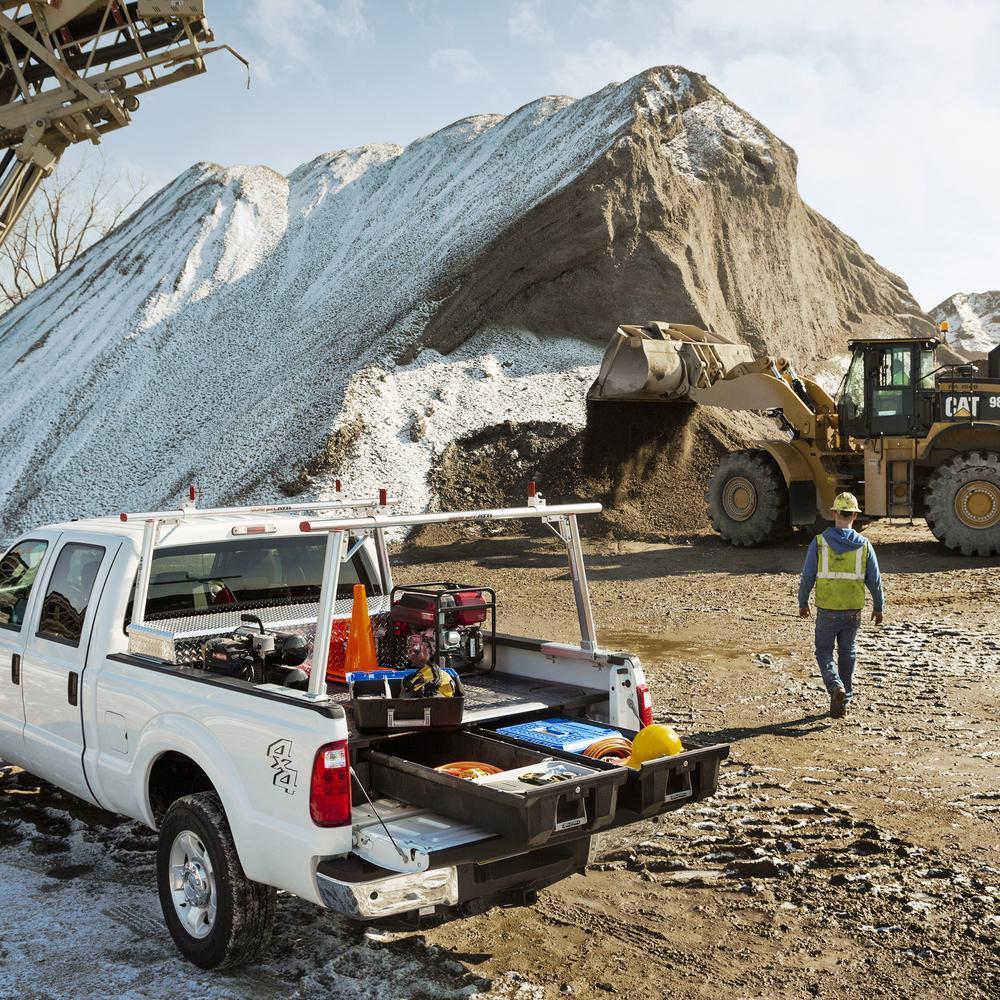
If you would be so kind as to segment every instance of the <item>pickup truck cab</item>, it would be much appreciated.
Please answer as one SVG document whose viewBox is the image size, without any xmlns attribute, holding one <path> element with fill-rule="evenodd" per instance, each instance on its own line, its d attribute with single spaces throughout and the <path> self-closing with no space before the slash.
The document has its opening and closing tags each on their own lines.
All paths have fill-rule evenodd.
<svg viewBox="0 0 1000 1000">
<path fill-rule="evenodd" d="M 460 912 L 536 891 L 586 867 L 595 834 L 713 794 L 727 746 L 695 747 L 631 768 L 539 745 L 499 730 L 552 717 L 601 726 L 629 739 L 652 720 L 652 701 L 637 657 L 598 649 L 575 516 L 601 509 L 595 504 L 547 507 L 540 496 L 513 510 L 391 515 L 382 498 L 308 505 L 178 510 L 73 521 L 26 532 L 0 558 L 0 757 L 88 801 L 159 830 L 158 888 L 166 924 L 181 953 L 205 969 L 247 962 L 268 945 L 277 890 L 286 890 L 349 917 L 367 920 L 402 913 Z M 429 729 L 427 715 L 362 732 L 355 723 L 347 687 L 327 680 L 359 585 L 364 589 L 382 666 L 399 666 L 392 622 L 394 590 L 386 532 L 423 522 L 542 519 L 566 549 L 582 635 L 578 645 L 503 634 L 469 613 L 457 620 L 474 624 L 439 634 L 435 654 L 458 666 L 465 703 L 461 725 Z M 574 780 L 510 791 L 502 774 L 539 767 L 555 758 L 573 767 Z M 440 768 L 462 761 L 487 762 L 500 779 L 466 780 Z M 251 645 L 273 659 L 295 651 L 294 667 L 258 668 L 238 651 Z"/>
</svg>

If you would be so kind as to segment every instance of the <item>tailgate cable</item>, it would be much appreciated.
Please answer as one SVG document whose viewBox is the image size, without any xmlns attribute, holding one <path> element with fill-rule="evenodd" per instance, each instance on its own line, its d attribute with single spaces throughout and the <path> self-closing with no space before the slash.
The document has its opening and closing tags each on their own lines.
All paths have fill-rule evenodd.
<svg viewBox="0 0 1000 1000">
<path fill-rule="evenodd" d="M 353 765 L 350 765 L 350 772 L 373 812 L 376 817 L 383 828 L 393 846 L 405 863 L 409 864 L 413 861 L 398 845 L 358 777 L 354 769 Z"/>
</svg>

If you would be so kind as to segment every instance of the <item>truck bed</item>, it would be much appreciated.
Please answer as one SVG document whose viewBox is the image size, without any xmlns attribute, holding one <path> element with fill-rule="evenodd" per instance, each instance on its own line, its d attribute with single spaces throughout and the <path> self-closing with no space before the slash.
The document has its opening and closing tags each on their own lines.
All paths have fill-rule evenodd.
<svg viewBox="0 0 1000 1000">
<path fill-rule="evenodd" d="M 462 682 L 465 692 L 464 724 L 485 722 L 537 710 L 582 708 L 607 699 L 607 692 L 551 681 L 543 681 L 500 672 L 474 672 L 462 674 Z M 384 733 L 371 736 L 357 732 L 347 703 L 349 699 L 347 688 L 341 685 L 330 685 L 327 691 L 333 700 L 343 704 L 346 709 L 352 744 L 363 747 L 373 739 L 382 740 L 386 738 Z"/>
</svg>

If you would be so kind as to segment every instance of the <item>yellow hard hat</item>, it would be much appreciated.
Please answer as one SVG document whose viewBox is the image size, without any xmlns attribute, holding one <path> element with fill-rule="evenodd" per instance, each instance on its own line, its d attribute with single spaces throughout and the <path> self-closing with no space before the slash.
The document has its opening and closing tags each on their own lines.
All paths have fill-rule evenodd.
<svg viewBox="0 0 1000 1000">
<path fill-rule="evenodd" d="M 833 511 L 843 513 L 858 513 L 862 512 L 857 499 L 851 492 L 843 492 L 836 496 L 833 505 Z"/>
<path fill-rule="evenodd" d="M 677 733 L 669 726 L 658 724 L 652 724 L 644 728 L 636 734 L 632 744 L 632 753 L 625 765 L 634 768 L 639 768 L 644 762 L 667 756 L 672 756 L 683 752 L 683 746 Z"/>
</svg>

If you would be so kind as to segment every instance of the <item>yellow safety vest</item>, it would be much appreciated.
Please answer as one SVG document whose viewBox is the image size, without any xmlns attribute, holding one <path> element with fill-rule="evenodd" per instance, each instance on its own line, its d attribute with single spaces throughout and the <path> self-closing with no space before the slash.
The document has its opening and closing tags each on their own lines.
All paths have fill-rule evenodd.
<svg viewBox="0 0 1000 1000">
<path fill-rule="evenodd" d="M 818 565 L 816 585 L 816 607 L 828 610 L 860 610 L 864 607 L 865 595 L 865 581 L 868 545 L 863 543 L 860 548 L 837 554 L 822 535 L 817 535 L 817 549 Z"/>
</svg>

